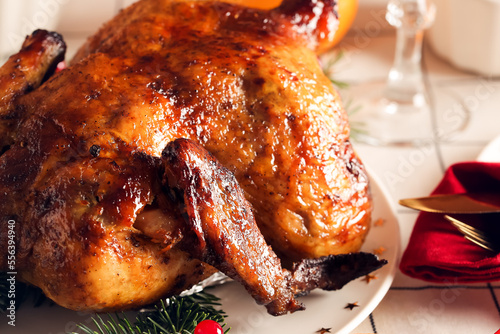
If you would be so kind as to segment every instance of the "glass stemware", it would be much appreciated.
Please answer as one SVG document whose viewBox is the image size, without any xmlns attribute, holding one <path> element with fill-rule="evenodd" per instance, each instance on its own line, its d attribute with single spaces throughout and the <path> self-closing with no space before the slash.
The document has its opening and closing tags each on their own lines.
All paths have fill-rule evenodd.
<svg viewBox="0 0 500 334">
<path fill-rule="evenodd" d="M 359 110 L 351 116 L 351 122 L 357 123 L 359 128 L 355 138 L 359 141 L 374 145 L 418 145 L 434 141 L 439 137 L 454 131 L 463 125 L 454 123 L 439 122 L 430 103 L 421 68 L 422 44 L 425 29 L 432 24 L 435 14 L 435 5 L 427 0 L 389 0 L 387 7 L 386 20 L 397 29 L 396 38 L 395 59 L 385 82 L 373 82 L 350 87 L 349 92 L 353 100 L 359 104 Z"/>
</svg>

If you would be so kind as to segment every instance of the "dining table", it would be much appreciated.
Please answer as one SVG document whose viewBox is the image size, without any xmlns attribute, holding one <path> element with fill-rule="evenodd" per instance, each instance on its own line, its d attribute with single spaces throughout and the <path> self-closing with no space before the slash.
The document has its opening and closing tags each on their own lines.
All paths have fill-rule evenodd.
<svg viewBox="0 0 500 334">
<path fill-rule="evenodd" d="M 500 161 L 500 148 L 498 138 L 500 134 L 500 79 L 470 72 L 456 67 L 437 56 L 424 39 L 422 59 L 422 70 L 431 105 L 438 112 L 446 111 L 462 115 L 464 126 L 448 136 L 439 137 L 431 142 L 420 145 L 385 145 L 375 146 L 356 141 L 355 134 L 353 138 L 354 145 L 363 162 L 385 190 L 398 222 L 400 234 L 400 255 L 407 247 L 419 212 L 399 205 L 399 199 L 428 196 L 440 182 L 448 168 L 457 163 L 485 159 L 489 161 Z M 440 282 L 430 282 L 410 277 L 398 268 L 386 295 L 365 320 L 360 323 L 351 333 L 495 333 L 500 327 L 500 282 L 457 283 L 450 279 Z M 344 85 L 343 91 L 366 81 L 385 79 L 391 67 L 394 55 L 395 35 L 392 30 L 372 28 L 370 33 L 359 29 L 350 33 L 338 47 L 342 52 L 342 57 L 334 66 L 332 75 Z"/>
<path fill-rule="evenodd" d="M 422 67 L 424 81 L 429 94 L 430 104 L 435 111 L 448 111 L 451 116 L 463 117 L 464 125 L 452 133 L 421 145 L 370 145 L 356 139 L 357 125 L 351 124 L 353 146 L 377 187 L 377 196 L 382 197 L 386 207 L 381 215 L 374 217 L 374 224 L 383 222 L 387 213 L 397 224 L 382 238 L 387 238 L 397 245 L 391 266 L 392 270 L 386 279 L 387 285 L 382 293 L 366 314 L 348 327 L 348 333 L 356 334 L 377 333 L 389 334 L 494 333 L 500 328 L 500 281 L 461 283 L 449 279 L 442 282 L 430 282 L 408 276 L 399 269 L 399 262 L 407 246 L 419 213 L 398 204 L 399 199 L 429 195 L 439 183 L 448 168 L 456 163 L 487 158 L 500 162 L 500 96 L 500 79 L 470 72 L 456 67 L 438 56 L 424 40 Z M 327 59 L 336 58 L 334 64 L 329 64 L 328 74 L 338 85 L 341 96 L 355 86 L 368 81 L 385 80 L 393 61 L 396 36 L 394 30 L 383 25 L 380 12 L 372 12 L 364 22 L 355 26 L 339 44 L 322 56 L 323 64 L 328 63 Z M 104 2 L 91 0 L 84 2 L 65 2 L 64 8 L 67 12 L 62 14 L 58 30 L 67 40 L 69 57 L 92 31 L 130 1 L 110 1 Z M 310 334 L 317 333 L 336 333 L 326 322 L 317 324 L 317 330 L 313 332 L 304 332 L 297 328 L 296 333 Z M 346 307 L 345 314 L 354 314 L 362 309 L 354 297 Z M 356 99 L 344 101 L 347 111 L 355 109 Z M 102 9 L 97 12 L 93 10 L 84 15 L 82 7 L 94 8 L 93 2 Z M 380 241 L 380 253 L 383 258 L 383 240 Z M 246 332 L 235 327 L 234 333 Z M 20 311 L 18 319 L 22 316 L 28 311 Z M 377 233 L 377 226 L 372 226 L 373 232 Z M 376 273 L 371 279 L 377 280 Z M 59 332 L 65 331 L 64 325 Z"/>
</svg>

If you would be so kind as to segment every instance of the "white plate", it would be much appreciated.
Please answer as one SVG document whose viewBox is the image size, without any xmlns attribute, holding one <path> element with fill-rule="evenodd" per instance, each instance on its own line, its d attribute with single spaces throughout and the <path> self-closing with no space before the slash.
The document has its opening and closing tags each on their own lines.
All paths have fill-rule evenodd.
<svg viewBox="0 0 500 334">
<path fill-rule="evenodd" d="M 331 328 L 330 333 L 349 333 L 369 315 L 384 297 L 392 282 L 396 271 L 399 254 L 400 236 L 398 223 L 392 207 L 385 192 L 378 181 L 372 177 L 371 182 L 375 208 L 373 216 L 375 223 L 379 218 L 382 224 L 374 224 L 362 249 L 367 252 L 372 252 L 377 249 L 385 249 L 381 257 L 388 260 L 388 264 L 374 273 L 377 278 L 372 280 L 368 283 L 361 278 L 349 283 L 341 290 L 332 292 L 320 291 L 314 291 L 309 295 L 299 299 L 306 305 L 306 310 L 289 315 L 278 317 L 273 317 L 267 314 L 265 308 L 257 305 L 240 284 L 232 282 L 216 288 L 211 291 L 222 299 L 222 308 L 228 315 L 226 322 L 231 328 L 230 334 L 244 334 L 257 333 L 261 334 L 292 333 L 312 334 L 323 328 Z M 16 313 L 16 327 L 9 326 L 5 317 L 0 322 L 0 333 L 11 334 L 24 333 L 51 334 L 62 334 L 77 330 L 76 323 L 91 325 L 91 314 L 87 314 L 70 311 L 56 306 L 50 307 L 46 305 L 38 308 L 23 307 Z M 345 308 L 348 303 L 356 303 L 360 306 L 350 310 Z"/>
<path fill-rule="evenodd" d="M 478 161 L 485 162 L 500 162 L 500 136 L 499 136 L 494 139 L 482 150 L 477 159 Z"/>
</svg>

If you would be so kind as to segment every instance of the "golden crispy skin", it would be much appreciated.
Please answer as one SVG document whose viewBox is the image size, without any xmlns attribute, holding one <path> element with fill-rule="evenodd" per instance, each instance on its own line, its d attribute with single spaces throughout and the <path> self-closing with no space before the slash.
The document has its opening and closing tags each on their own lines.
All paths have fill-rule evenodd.
<svg viewBox="0 0 500 334">
<path fill-rule="evenodd" d="M 327 47 L 336 25 L 332 1 L 288 1 L 273 11 L 253 10 L 223 3 L 158 0 L 141 1 L 122 11 L 83 46 L 68 67 L 37 87 L 48 70 L 47 66 L 18 67 L 36 56 L 45 55 L 51 65 L 57 57 L 47 47 L 31 52 L 29 44 L 0 70 L 2 105 L 0 110 L 1 148 L 0 167 L 0 249 L 6 249 L 8 221 L 16 222 L 17 269 L 23 279 L 41 287 L 55 302 L 72 309 L 113 310 L 143 305 L 166 294 L 178 292 L 212 273 L 215 269 L 183 252 L 177 244 L 185 232 L 181 221 L 160 188 L 158 158 L 168 142 L 183 137 L 198 142 L 234 174 L 253 207 L 258 226 L 268 242 L 285 263 L 304 258 L 358 251 L 369 228 L 371 206 L 366 171 L 350 145 L 348 123 L 338 95 L 322 72 L 317 60 L 317 52 Z M 25 75 L 36 72 L 38 80 L 27 89 L 7 85 L 20 70 Z M 6 256 L 1 256 L 0 269 L 7 269 Z"/>
<path fill-rule="evenodd" d="M 109 136 L 104 143 L 114 142 L 117 138 L 157 157 L 167 143 L 176 138 L 190 138 L 200 143 L 234 173 L 256 211 L 257 221 L 263 233 L 276 251 L 286 259 L 297 259 L 358 250 L 368 227 L 370 206 L 367 195 L 367 179 L 365 170 L 351 147 L 347 119 L 338 95 L 318 64 L 313 35 L 328 36 L 327 27 L 333 26 L 333 2 L 325 1 L 317 5 L 325 11 L 316 16 L 320 26 L 294 18 L 297 11 L 312 17 L 313 5 L 306 1 L 285 1 L 283 7 L 270 12 L 250 10 L 226 4 L 156 1 L 148 1 L 131 7 L 102 28 L 78 53 L 66 78 L 75 83 L 76 91 L 80 99 L 100 95 L 89 103 L 94 110 L 89 121 L 87 105 L 74 100 L 68 102 L 76 107 L 69 114 L 72 118 L 80 116 L 86 126 L 81 135 L 87 138 L 88 145 L 98 136 Z"/>
<path fill-rule="evenodd" d="M 205 262 L 219 269 L 227 275 L 243 284 L 247 290 L 258 303 L 266 306 L 269 313 L 275 316 L 305 309 L 295 298 L 295 295 L 307 293 L 314 289 L 337 290 L 350 281 L 381 267 L 386 264 L 386 260 L 380 260 L 372 253 L 355 253 L 325 256 L 313 259 L 306 259 L 294 264 L 291 271 L 283 268 L 280 260 L 266 242 L 255 221 L 251 207 L 233 174 L 218 162 L 216 158 L 202 147 L 191 140 L 181 138 L 170 142 L 162 153 L 165 171 L 164 182 L 173 201 L 180 204 L 187 227 L 187 235 L 182 239 L 181 248 Z"/>
<path fill-rule="evenodd" d="M 165 182 L 179 203 L 183 203 L 187 224 L 192 232 L 183 241 L 183 246 L 198 258 L 212 265 L 231 277 L 242 283 L 259 304 L 265 304 L 271 314 L 278 315 L 302 309 L 301 305 L 294 297 L 294 292 L 291 287 L 291 274 L 282 268 L 279 260 L 260 232 L 254 219 L 251 206 L 246 199 L 233 174 L 225 168 L 207 151 L 190 140 L 182 138 L 169 143 L 162 154 L 165 168 Z"/>
</svg>

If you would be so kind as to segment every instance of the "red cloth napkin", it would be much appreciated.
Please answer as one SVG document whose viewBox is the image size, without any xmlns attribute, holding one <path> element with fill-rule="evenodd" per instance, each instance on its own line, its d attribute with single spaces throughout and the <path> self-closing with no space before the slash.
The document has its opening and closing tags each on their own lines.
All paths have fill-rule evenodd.
<svg viewBox="0 0 500 334">
<path fill-rule="evenodd" d="M 445 220 L 444 215 L 440 214 L 421 212 L 418 217 L 408 244 L 400 263 L 400 268 L 402 272 L 412 277 L 432 282 L 447 283 L 460 283 L 483 282 L 500 280 L 500 255 L 479 247 L 464 238 L 451 223 Z M 432 194 L 446 194 L 479 191 L 500 191 L 500 163 L 465 162 L 453 165 L 447 170 L 442 180 Z"/>
</svg>

